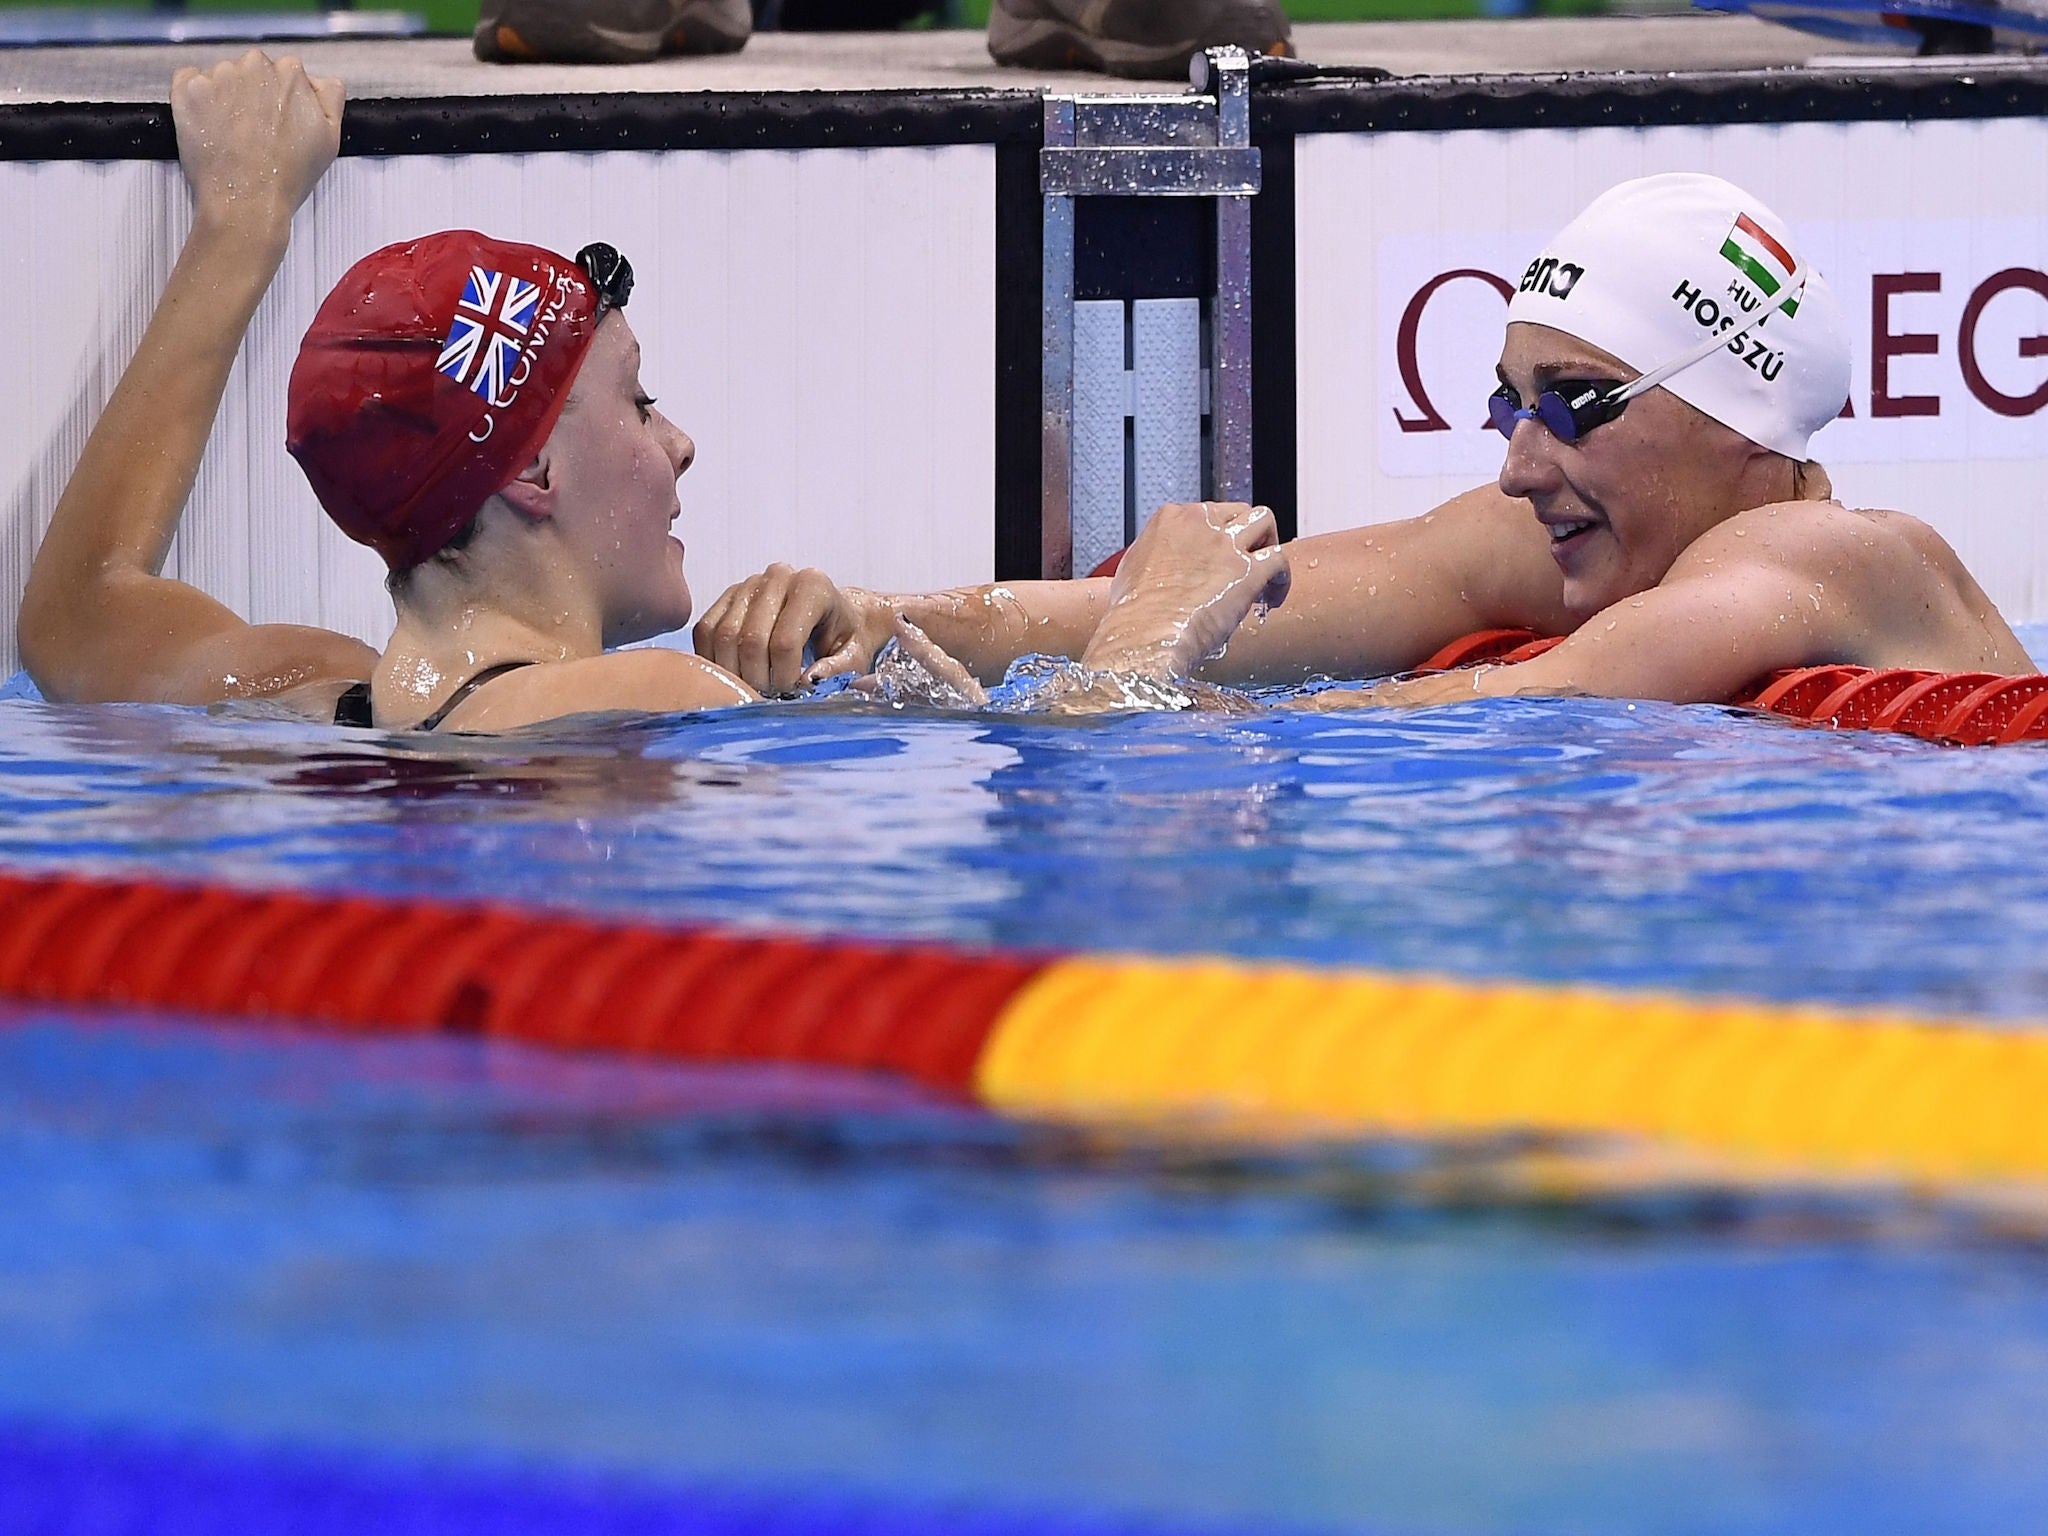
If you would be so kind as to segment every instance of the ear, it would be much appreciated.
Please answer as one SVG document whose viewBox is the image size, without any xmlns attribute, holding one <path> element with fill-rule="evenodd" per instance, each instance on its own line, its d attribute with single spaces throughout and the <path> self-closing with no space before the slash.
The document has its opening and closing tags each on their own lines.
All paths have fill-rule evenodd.
<svg viewBox="0 0 2048 1536">
<path fill-rule="evenodd" d="M 1798 499 L 1821 500 L 1834 500 L 1834 490 L 1831 479 L 1825 467 L 1818 460 L 1807 460 L 1795 469 L 1795 491 Z"/>
<path fill-rule="evenodd" d="M 1761 474 L 1775 481 L 1783 478 L 1787 467 L 1796 467 L 1794 461 L 1769 449 L 1743 439 L 1739 439 L 1741 446 L 1741 470 L 1744 475 Z"/>
<path fill-rule="evenodd" d="M 523 520 L 541 522 L 552 519 L 557 509 L 557 494 L 552 481 L 551 466 L 545 446 L 522 473 L 497 493 Z"/>
</svg>

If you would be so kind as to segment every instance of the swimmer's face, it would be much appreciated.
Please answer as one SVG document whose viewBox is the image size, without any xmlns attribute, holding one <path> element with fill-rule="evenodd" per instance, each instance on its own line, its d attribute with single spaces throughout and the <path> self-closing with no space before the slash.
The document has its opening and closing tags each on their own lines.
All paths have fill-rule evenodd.
<svg viewBox="0 0 2048 1536">
<path fill-rule="evenodd" d="M 692 440 L 659 412 L 641 384 L 641 350 L 622 312 L 612 311 L 601 324 L 549 443 L 551 470 L 561 493 L 560 534 L 597 587 L 607 647 L 682 628 L 691 616 L 692 597 L 684 575 L 684 549 L 670 529 L 681 511 L 676 482 L 695 458 Z"/>
<path fill-rule="evenodd" d="M 1623 415 L 1590 431 L 1576 443 L 1561 442 L 1537 421 L 1517 422 L 1498 481 L 1504 494 L 1529 500 L 1552 540 L 1550 550 L 1564 578 L 1563 603 L 1579 619 L 1656 586 L 1691 542 L 1738 510 L 1744 468 L 1760 450 L 1660 387 L 1629 402 Z M 1526 403 L 1563 381 L 1627 382 L 1639 372 L 1611 355 L 1552 328 L 1517 322 L 1508 327 L 1499 376 Z"/>
</svg>

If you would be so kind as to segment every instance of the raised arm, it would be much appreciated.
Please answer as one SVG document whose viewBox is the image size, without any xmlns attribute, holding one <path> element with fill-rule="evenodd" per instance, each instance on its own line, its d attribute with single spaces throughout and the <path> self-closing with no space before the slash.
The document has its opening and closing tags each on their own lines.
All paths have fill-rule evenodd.
<svg viewBox="0 0 2048 1536">
<path fill-rule="evenodd" d="M 343 91 L 339 81 L 310 78 L 295 58 L 274 62 L 256 51 L 205 72 L 185 68 L 173 79 L 171 99 L 180 157 L 195 198 L 193 227 L 144 338 L 86 444 L 33 564 L 17 622 L 21 655 L 38 687 L 52 700 L 206 703 L 237 697 L 301 695 L 315 711 L 345 684 L 369 677 L 376 653 L 359 641 L 312 627 L 249 624 L 197 589 L 159 574 L 196 475 L 231 368 L 249 322 L 283 259 L 292 216 L 337 154 Z"/>
</svg>

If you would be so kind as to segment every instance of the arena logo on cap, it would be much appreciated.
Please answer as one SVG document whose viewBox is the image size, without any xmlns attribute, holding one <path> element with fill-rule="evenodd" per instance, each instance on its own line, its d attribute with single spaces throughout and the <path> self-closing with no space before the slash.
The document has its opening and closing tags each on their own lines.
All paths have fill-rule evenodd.
<svg viewBox="0 0 2048 1536">
<path fill-rule="evenodd" d="M 1524 274 L 1519 286 L 1521 293 L 1539 292 L 1560 300 L 1567 299 L 1586 270 L 1582 264 L 1562 261 L 1555 256 L 1542 256 L 1531 262 Z"/>
<path fill-rule="evenodd" d="M 1766 300 L 1776 298 L 1785 284 L 1790 282 L 1797 268 L 1797 262 L 1790 252 L 1746 214 L 1738 216 L 1721 248 L 1720 254 L 1740 271 L 1759 289 Z M 1798 300 L 1792 299 L 1783 304 L 1783 312 L 1789 317 L 1797 314 Z"/>
</svg>

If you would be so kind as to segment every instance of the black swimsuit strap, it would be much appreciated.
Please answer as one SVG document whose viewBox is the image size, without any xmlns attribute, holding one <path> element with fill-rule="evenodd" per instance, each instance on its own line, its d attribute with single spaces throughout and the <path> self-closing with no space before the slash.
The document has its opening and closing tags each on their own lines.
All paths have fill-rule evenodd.
<svg viewBox="0 0 2048 1536">
<path fill-rule="evenodd" d="M 374 728 L 371 701 L 371 683 L 358 681 L 346 688 L 337 698 L 334 715 L 334 724 L 339 727 Z"/>
<path fill-rule="evenodd" d="M 434 731 L 472 694 L 487 683 L 504 674 L 535 664 L 529 661 L 512 661 L 485 668 L 458 686 L 442 705 L 414 728 L 423 731 Z"/>
</svg>

